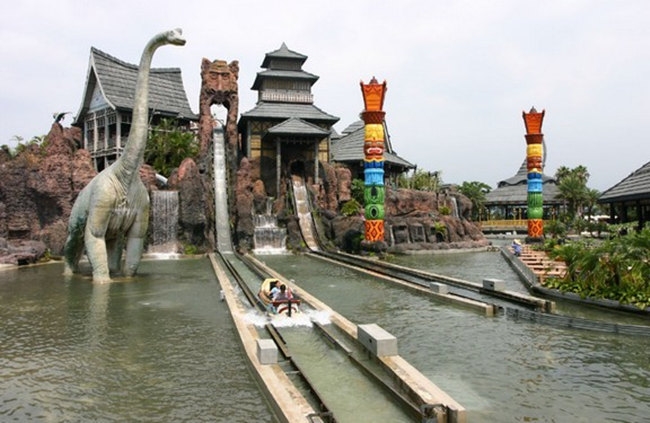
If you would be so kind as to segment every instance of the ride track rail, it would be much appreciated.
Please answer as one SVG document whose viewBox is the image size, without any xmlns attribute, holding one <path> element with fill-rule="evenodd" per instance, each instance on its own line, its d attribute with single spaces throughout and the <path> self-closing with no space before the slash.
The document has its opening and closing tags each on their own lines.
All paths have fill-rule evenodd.
<svg viewBox="0 0 650 423">
<path fill-rule="evenodd" d="M 433 406 L 419 406 L 401 392 L 395 384 L 376 366 L 372 366 L 367 360 L 363 360 L 364 353 L 349 347 L 343 339 L 346 335 L 336 334 L 321 323 L 312 321 L 312 323 L 324 340 L 344 353 L 350 362 L 375 384 L 389 394 L 402 408 L 406 413 L 418 421 L 431 416 L 433 411 Z M 275 343 L 286 362 L 283 368 L 286 374 L 298 377 L 303 388 L 309 393 L 312 403 L 316 404 L 320 411 L 318 416 L 326 422 L 336 422 L 335 417 L 312 382 L 305 374 L 301 368 L 294 360 L 280 330 L 271 323 L 266 323 L 265 330 Z M 216 256 L 221 265 L 225 268 L 247 299 L 249 303 L 262 312 L 267 312 L 262 302 L 227 258 L 217 251 Z M 233 258 L 243 263 L 250 270 L 262 279 L 270 276 L 253 260 L 248 257 L 234 254 Z M 346 341 L 357 342 L 348 337 Z"/>
<path fill-rule="evenodd" d="M 265 326 L 266 331 L 278 347 L 280 352 L 287 362 L 288 366 L 284 368 L 285 373 L 298 377 L 310 396 L 311 402 L 315 403 L 320 411 L 318 415 L 324 422 L 335 423 L 336 420 L 316 389 L 298 365 L 293 359 L 286 343 L 275 326 L 268 322 Z M 215 255 L 218 261 L 226 270 L 232 279 L 241 290 L 251 305 L 266 313 L 266 309 L 261 301 L 250 288 L 230 261 L 217 251 Z M 232 255 L 239 260 L 260 277 L 264 277 L 261 271 L 249 261 L 238 255 Z"/>
<path fill-rule="evenodd" d="M 555 312 L 555 302 L 548 300 L 511 291 L 501 291 L 484 288 L 481 284 L 404 267 L 397 265 L 339 252 L 317 251 L 310 251 L 310 255 L 315 257 L 347 266 L 351 268 L 399 281 L 400 284 L 420 288 L 429 288 L 431 282 L 438 282 L 455 287 L 458 291 L 448 293 L 456 297 L 469 299 L 475 301 L 485 301 L 471 296 L 464 295 L 462 291 L 468 291 L 497 300 L 492 305 L 497 309 L 505 312 L 506 316 L 515 320 L 519 319 L 552 326 L 636 336 L 650 336 L 650 326 L 616 323 L 562 315 Z"/>
<path fill-rule="evenodd" d="M 368 365 L 362 360 L 356 357 L 354 350 L 350 348 L 334 333 L 318 322 L 312 321 L 312 324 L 318 329 L 320 334 L 332 345 L 342 350 L 353 365 L 359 369 L 376 384 L 387 392 L 406 409 L 412 417 L 420 419 L 425 418 L 431 414 L 432 410 L 415 404 L 408 398 L 401 393 L 384 377 L 382 377 L 381 372 Z M 294 364 L 285 342 L 280 333 L 272 324 L 268 323 L 266 326 L 267 330 L 274 340 L 285 357 L 291 360 L 296 369 L 299 369 L 298 365 Z M 257 274 L 262 278 L 270 276 L 261 268 L 259 267 L 255 261 L 245 256 L 238 256 L 238 259 L 248 266 L 251 270 Z M 239 285 L 245 285 L 241 290 L 247 290 L 250 294 L 245 294 L 250 300 L 250 296 L 255 297 L 246 283 L 238 280 Z M 255 301 L 263 312 L 266 310 L 259 299 Z M 306 376 L 299 370 L 302 376 L 306 379 Z M 315 393 L 317 394 L 316 390 L 312 387 Z M 323 405 L 324 408 L 324 402 L 320 400 Z"/>
<path fill-rule="evenodd" d="M 432 282 L 436 282 L 455 287 L 454 291 L 448 294 L 454 297 L 491 304 L 495 310 L 503 310 L 513 306 L 520 308 L 537 310 L 548 313 L 554 309 L 554 302 L 511 291 L 501 291 L 486 288 L 481 284 L 436 274 L 426 272 L 376 260 L 372 260 L 339 252 L 313 251 L 309 254 L 318 258 L 336 262 L 360 270 L 395 280 L 407 286 L 429 289 Z M 483 297 L 487 297 L 496 302 L 488 302 Z M 472 295 L 468 293 L 473 293 L 478 295 Z"/>
</svg>

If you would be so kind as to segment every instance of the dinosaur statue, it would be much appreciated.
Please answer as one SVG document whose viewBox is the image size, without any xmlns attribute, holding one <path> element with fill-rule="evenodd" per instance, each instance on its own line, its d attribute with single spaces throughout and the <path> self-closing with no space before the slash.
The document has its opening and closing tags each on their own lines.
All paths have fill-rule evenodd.
<svg viewBox="0 0 650 423">
<path fill-rule="evenodd" d="M 149 76 L 153 54 L 157 48 L 167 44 L 183 46 L 185 42 L 180 28 L 155 35 L 145 47 L 140 61 L 136 85 L 131 129 L 122 155 L 110 166 L 95 176 L 79 194 L 72 208 L 68 226 L 68 234 L 64 249 L 65 270 L 63 274 L 70 275 L 78 271 L 78 263 L 85 249 L 92 268 L 94 283 L 105 283 L 111 281 L 110 274 L 120 272 L 122 265 L 122 251 L 126 246 L 126 254 L 124 276 L 130 277 L 136 273 L 143 252 L 149 217 L 149 195 L 139 175 L 139 170 L 143 161 L 148 132 L 148 108 Z"/>
</svg>

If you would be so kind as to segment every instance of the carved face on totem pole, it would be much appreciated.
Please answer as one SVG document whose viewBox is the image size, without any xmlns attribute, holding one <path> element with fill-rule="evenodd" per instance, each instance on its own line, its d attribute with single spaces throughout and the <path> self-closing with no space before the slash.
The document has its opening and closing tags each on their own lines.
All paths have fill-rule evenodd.
<svg viewBox="0 0 650 423">
<path fill-rule="evenodd" d="M 232 93 L 237 93 L 238 89 L 237 83 L 239 70 L 238 61 L 233 61 L 229 64 L 223 60 L 216 60 L 211 62 L 207 59 L 203 59 L 202 66 L 202 82 L 203 80 L 202 94 L 210 98 L 210 104 L 222 104 L 228 100 L 228 96 Z"/>
<path fill-rule="evenodd" d="M 366 160 L 379 160 L 383 161 L 384 159 L 383 155 L 384 155 L 384 141 L 364 141 L 364 152 Z"/>
</svg>

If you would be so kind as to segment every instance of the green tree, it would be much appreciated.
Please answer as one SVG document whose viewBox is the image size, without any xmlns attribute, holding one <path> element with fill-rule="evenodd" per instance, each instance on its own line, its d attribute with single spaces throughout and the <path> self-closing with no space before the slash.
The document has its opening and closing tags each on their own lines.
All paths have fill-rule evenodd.
<svg viewBox="0 0 650 423">
<path fill-rule="evenodd" d="M 157 172 L 165 176 L 169 176 L 173 169 L 177 168 L 184 159 L 188 157 L 195 157 L 198 153 L 199 149 L 198 142 L 195 136 L 190 132 L 180 130 L 177 125 L 175 120 L 171 119 L 162 119 L 159 125 L 153 127 L 150 131 L 145 152 L 145 162 L 155 168 Z"/>
<path fill-rule="evenodd" d="M 589 219 L 596 213 L 599 208 L 597 203 L 599 198 L 601 194 L 599 190 L 587 188 L 586 193 L 585 202 L 586 212 Z"/>
<path fill-rule="evenodd" d="M 423 170 L 418 170 L 416 169 L 411 176 L 401 175 L 398 180 L 398 186 L 402 188 L 413 189 L 423 191 L 437 192 L 442 182 L 441 176 L 442 172 L 438 171 L 431 172 Z"/>
<path fill-rule="evenodd" d="M 486 199 L 486 194 L 490 192 L 491 188 L 489 185 L 482 182 L 475 181 L 467 182 L 467 181 L 462 183 L 458 189 L 460 193 L 469 198 L 472 203 L 472 220 L 478 220 L 480 211 L 484 208 L 484 204 Z"/>
<path fill-rule="evenodd" d="M 558 198 L 564 201 L 567 207 L 567 213 L 570 221 L 582 216 L 584 206 L 589 206 L 590 202 L 595 203 L 593 196 L 597 194 L 588 190 L 587 183 L 590 175 L 585 166 L 580 165 L 572 169 L 562 165 L 556 172 L 555 177 L 557 181 L 559 194 Z"/>
<path fill-rule="evenodd" d="M 359 205 L 363 206 L 365 202 L 364 193 L 365 187 L 365 183 L 362 179 L 354 178 L 351 183 L 351 196 Z"/>
</svg>

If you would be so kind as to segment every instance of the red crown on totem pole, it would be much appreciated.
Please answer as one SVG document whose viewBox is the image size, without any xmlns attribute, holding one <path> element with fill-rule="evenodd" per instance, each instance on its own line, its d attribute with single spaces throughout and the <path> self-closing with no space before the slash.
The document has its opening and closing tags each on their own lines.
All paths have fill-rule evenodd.
<svg viewBox="0 0 650 423">
<path fill-rule="evenodd" d="M 384 101 L 385 93 L 387 89 L 385 80 L 382 84 L 379 84 L 374 76 L 373 76 L 369 84 L 364 84 L 362 80 L 360 83 L 364 100 L 365 111 L 382 111 Z"/>
<path fill-rule="evenodd" d="M 536 110 L 533 106 L 529 113 L 523 112 L 523 117 L 527 134 L 542 134 L 541 129 L 545 112 L 545 109 L 540 113 L 536 111 Z"/>
</svg>

